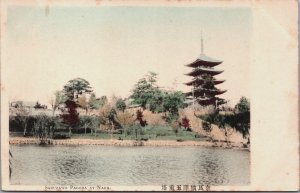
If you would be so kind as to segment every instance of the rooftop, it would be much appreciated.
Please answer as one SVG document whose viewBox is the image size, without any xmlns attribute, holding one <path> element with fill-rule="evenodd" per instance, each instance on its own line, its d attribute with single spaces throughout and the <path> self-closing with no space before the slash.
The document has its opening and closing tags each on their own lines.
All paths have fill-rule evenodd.
<svg viewBox="0 0 300 193">
<path fill-rule="evenodd" d="M 222 63 L 222 61 L 215 59 L 212 58 L 202 53 L 201 53 L 199 57 L 198 56 L 198 60 L 209 62 L 214 63 Z"/>
</svg>

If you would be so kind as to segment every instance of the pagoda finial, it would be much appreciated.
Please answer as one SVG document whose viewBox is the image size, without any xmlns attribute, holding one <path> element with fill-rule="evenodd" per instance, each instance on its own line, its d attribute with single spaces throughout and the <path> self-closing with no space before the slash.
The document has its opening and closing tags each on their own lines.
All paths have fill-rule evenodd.
<svg viewBox="0 0 300 193">
<path fill-rule="evenodd" d="M 204 51 L 203 44 L 203 39 L 202 30 L 201 33 L 201 53 L 205 52 Z"/>
</svg>

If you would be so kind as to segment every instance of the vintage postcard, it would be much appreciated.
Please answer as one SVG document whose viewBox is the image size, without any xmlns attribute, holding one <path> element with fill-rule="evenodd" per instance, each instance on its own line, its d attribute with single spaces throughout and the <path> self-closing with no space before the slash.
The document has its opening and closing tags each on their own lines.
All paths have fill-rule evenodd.
<svg viewBox="0 0 300 193">
<path fill-rule="evenodd" d="M 299 190 L 299 131 L 298 2 L 293 0 L 263 1 L 246 0 L 240 1 L 163 1 L 42 0 L 1 0 L 1 190 L 12 191 L 230 191 Z"/>
</svg>

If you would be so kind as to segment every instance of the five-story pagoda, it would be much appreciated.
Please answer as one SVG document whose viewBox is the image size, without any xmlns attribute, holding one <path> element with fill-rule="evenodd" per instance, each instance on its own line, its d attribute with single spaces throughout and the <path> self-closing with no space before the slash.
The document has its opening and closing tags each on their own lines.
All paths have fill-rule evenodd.
<svg viewBox="0 0 300 193">
<path fill-rule="evenodd" d="M 193 77 L 192 81 L 185 84 L 192 87 L 192 91 L 187 93 L 188 98 L 190 104 L 192 101 L 193 105 L 196 102 L 203 106 L 213 105 L 217 108 L 220 105 L 225 103 L 224 99 L 217 97 L 227 91 L 225 90 L 220 90 L 214 86 L 224 82 L 226 80 L 217 80 L 214 76 L 219 74 L 224 71 L 215 69 L 213 68 L 223 62 L 206 56 L 203 52 L 203 40 L 201 34 L 201 53 L 199 57 L 192 63 L 185 65 L 194 69 L 186 75 Z"/>
</svg>

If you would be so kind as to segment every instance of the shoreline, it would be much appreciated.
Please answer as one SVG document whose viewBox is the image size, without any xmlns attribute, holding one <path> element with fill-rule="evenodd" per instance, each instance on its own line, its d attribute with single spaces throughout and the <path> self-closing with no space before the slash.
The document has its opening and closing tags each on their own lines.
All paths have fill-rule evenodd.
<svg viewBox="0 0 300 193">
<path fill-rule="evenodd" d="M 71 139 L 55 140 L 51 139 L 47 141 L 49 145 L 89 145 L 112 146 L 166 146 L 194 146 L 211 147 L 215 147 L 227 149 L 239 149 L 251 151 L 249 147 L 244 147 L 242 143 L 238 143 L 230 142 L 228 146 L 227 143 L 223 142 L 198 141 L 184 141 L 180 142 L 172 140 L 156 140 L 142 141 L 128 140 L 106 139 L 108 140 L 102 139 Z M 39 140 L 38 140 L 34 138 L 16 137 L 10 137 L 9 139 L 9 143 L 10 145 L 39 144 Z"/>
</svg>

